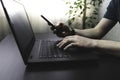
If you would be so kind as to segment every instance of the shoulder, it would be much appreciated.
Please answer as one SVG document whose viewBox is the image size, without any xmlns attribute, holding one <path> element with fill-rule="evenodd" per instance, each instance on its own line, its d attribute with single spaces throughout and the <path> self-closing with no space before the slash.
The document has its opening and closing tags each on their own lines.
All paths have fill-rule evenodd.
<svg viewBox="0 0 120 80">
<path fill-rule="evenodd" d="M 120 4 L 120 0 L 111 0 L 110 4 L 108 5 L 115 5 Z"/>
<path fill-rule="evenodd" d="M 111 11 L 118 11 L 116 10 L 120 9 L 120 0 L 111 0 L 111 1 L 108 6 L 107 9 Z"/>
<path fill-rule="evenodd" d="M 104 16 L 104 18 L 110 19 L 111 20 L 118 21 L 118 16 L 120 5 L 120 0 L 111 0 L 107 8 L 107 10 Z"/>
</svg>

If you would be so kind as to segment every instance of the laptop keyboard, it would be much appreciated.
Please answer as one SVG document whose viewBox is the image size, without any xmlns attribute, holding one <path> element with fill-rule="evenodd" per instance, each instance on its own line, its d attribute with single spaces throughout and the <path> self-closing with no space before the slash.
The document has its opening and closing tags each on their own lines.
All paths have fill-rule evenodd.
<svg viewBox="0 0 120 80">
<path fill-rule="evenodd" d="M 56 48 L 56 43 L 57 45 L 58 41 L 48 40 L 50 41 L 46 40 L 42 40 L 41 43 L 41 45 L 39 53 L 39 57 L 42 58 L 63 58 L 70 57 L 70 54 L 66 52 L 61 49 L 60 50 L 57 46 Z"/>
</svg>

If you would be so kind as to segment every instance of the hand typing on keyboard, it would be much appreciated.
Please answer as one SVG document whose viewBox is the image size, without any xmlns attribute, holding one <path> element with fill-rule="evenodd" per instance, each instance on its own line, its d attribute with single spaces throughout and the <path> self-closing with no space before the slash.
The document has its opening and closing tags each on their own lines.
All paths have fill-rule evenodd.
<svg viewBox="0 0 120 80">
<path fill-rule="evenodd" d="M 61 48 L 65 50 L 66 50 L 72 47 L 85 48 L 87 49 L 94 48 L 94 45 L 95 43 L 93 39 L 88 38 L 76 35 L 72 36 L 69 36 L 65 37 L 62 41 L 57 44 L 57 47 Z"/>
</svg>

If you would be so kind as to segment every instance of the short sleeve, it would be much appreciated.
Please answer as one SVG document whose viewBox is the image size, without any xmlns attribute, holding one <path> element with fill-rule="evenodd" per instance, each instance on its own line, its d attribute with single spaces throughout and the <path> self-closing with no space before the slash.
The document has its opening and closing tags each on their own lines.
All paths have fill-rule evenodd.
<svg viewBox="0 0 120 80">
<path fill-rule="evenodd" d="M 117 0 L 112 0 L 109 4 L 107 8 L 107 10 L 104 16 L 104 18 L 110 19 L 111 20 L 118 21 L 117 18 L 117 8 L 116 10 L 117 6 Z"/>
</svg>

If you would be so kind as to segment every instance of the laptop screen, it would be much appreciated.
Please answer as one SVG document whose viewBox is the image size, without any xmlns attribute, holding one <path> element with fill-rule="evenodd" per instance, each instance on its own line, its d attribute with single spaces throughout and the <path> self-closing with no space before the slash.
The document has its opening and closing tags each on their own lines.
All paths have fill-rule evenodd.
<svg viewBox="0 0 120 80">
<path fill-rule="evenodd" d="M 23 5 L 18 2 L 9 0 L 3 0 L 3 6 L 5 10 L 6 15 L 8 19 L 8 21 L 10 25 L 12 31 L 14 35 L 19 48 L 23 58 L 24 62 L 27 62 L 29 55 L 34 43 L 34 38 L 35 40 L 34 36 L 33 31 L 32 31 L 30 23 L 27 15 Z"/>
</svg>

